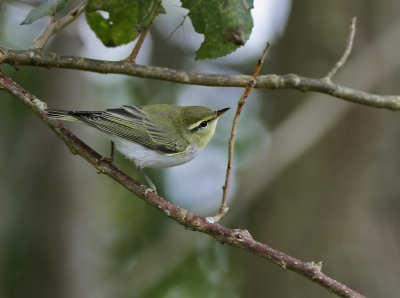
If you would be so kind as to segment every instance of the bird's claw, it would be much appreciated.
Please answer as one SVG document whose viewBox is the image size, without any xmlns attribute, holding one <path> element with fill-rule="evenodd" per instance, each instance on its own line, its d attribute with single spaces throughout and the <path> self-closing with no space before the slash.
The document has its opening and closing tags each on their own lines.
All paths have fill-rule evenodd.
<svg viewBox="0 0 400 298">
<path fill-rule="evenodd" d="M 147 188 L 145 191 L 145 195 L 146 197 L 149 193 L 154 192 L 156 195 L 157 193 L 156 189 L 151 188 Z"/>
</svg>

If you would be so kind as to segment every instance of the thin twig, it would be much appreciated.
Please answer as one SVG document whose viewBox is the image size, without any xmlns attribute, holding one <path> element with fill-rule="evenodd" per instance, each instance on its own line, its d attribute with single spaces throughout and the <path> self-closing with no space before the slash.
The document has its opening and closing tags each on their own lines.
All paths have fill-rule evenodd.
<svg viewBox="0 0 400 298">
<path fill-rule="evenodd" d="M 152 206 L 158 209 L 168 216 L 189 229 L 207 234 L 221 242 L 247 251 L 262 258 L 272 262 L 284 269 L 288 269 L 306 277 L 310 280 L 324 287 L 339 296 L 346 297 L 358 298 L 363 296 L 357 292 L 324 274 L 321 271 L 320 263 L 302 261 L 270 247 L 265 244 L 256 241 L 247 230 L 235 229 L 230 229 L 211 221 L 207 218 L 197 216 L 184 209 L 169 202 L 155 193 L 154 192 L 146 193 L 147 187 L 134 180 L 112 164 L 103 160 L 102 156 L 96 152 L 84 143 L 58 121 L 47 118 L 45 112 L 46 104 L 35 96 L 24 89 L 0 71 L 0 88 L 9 92 L 25 104 L 41 118 L 63 141 L 68 146 L 72 153 L 80 155 L 98 170 L 116 181 L 137 196 Z"/>
<path fill-rule="evenodd" d="M 54 17 L 52 19 L 45 27 L 41 33 L 34 41 L 32 44 L 31 49 L 42 49 L 45 45 L 51 36 L 61 30 L 67 26 L 80 16 L 85 10 L 87 3 L 83 2 L 77 6 L 70 12 L 66 15 L 58 20 L 55 20 Z"/>
<path fill-rule="evenodd" d="M 169 35 L 165 40 L 165 41 L 169 40 L 180 27 L 182 27 L 185 21 L 189 14 L 186 14 L 182 19 L 181 23 L 177 25 L 175 29 L 173 29 L 171 33 Z"/>
<path fill-rule="evenodd" d="M 339 60 L 329 72 L 323 79 L 327 81 L 328 82 L 332 81 L 331 80 L 335 75 L 343 66 L 346 62 L 352 50 L 356 29 L 356 22 L 357 18 L 355 17 L 354 16 L 351 20 L 350 24 L 349 33 L 345 49 L 342 56 Z"/>
<path fill-rule="evenodd" d="M 139 37 L 131 53 L 126 59 L 127 61 L 131 63 L 135 63 L 137 56 L 145 39 L 150 28 L 151 23 L 150 25 L 144 29 L 139 36 Z"/>
<path fill-rule="evenodd" d="M 238 120 L 240 116 L 243 107 L 249 95 L 253 89 L 257 81 L 258 75 L 262 67 L 269 44 L 268 42 L 257 62 L 255 70 L 244 91 L 240 99 L 239 99 L 235 115 L 233 120 L 230 139 L 229 140 L 229 151 L 225 182 L 223 187 L 223 192 L 222 196 L 221 203 L 218 214 L 214 216 L 214 220 L 217 222 L 226 214 L 229 208 L 227 206 L 227 194 L 229 187 L 229 183 L 233 160 L 234 146 L 237 128 Z"/>
<path fill-rule="evenodd" d="M 162 0 L 159 0 L 153 7 L 152 11 L 150 13 L 150 20 L 147 26 L 146 27 L 141 33 L 131 53 L 126 59 L 127 61 L 131 63 L 135 63 L 138 54 L 141 48 L 154 19 L 157 15 L 160 9 Z"/>
<path fill-rule="evenodd" d="M 55 6 L 54 4 L 54 9 L 50 17 L 51 19 L 50 23 L 52 23 L 56 22 L 56 18 L 58 3 L 59 5 L 59 0 L 55 0 L 54 2 Z"/>
<path fill-rule="evenodd" d="M 34 50 L 17 50 L 0 47 L 0 63 L 6 63 L 10 65 L 18 67 L 23 66 L 39 66 L 47 68 L 58 68 L 82 70 L 100 73 L 107 73 L 122 74 L 144 78 L 161 80 L 183 84 L 224 87 L 246 87 L 251 77 L 248 75 L 222 75 L 191 72 L 163 67 L 139 65 L 124 61 L 113 61 L 99 60 L 73 56 L 65 56 L 54 53 L 45 53 Z M 393 110 L 400 110 L 400 96 L 396 95 L 382 95 L 374 94 L 332 83 L 322 79 L 308 78 L 293 74 L 279 75 L 272 74 L 259 76 L 255 88 L 278 89 L 293 89 L 301 91 L 311 91 L 318 92 L 355 103 L 366 105 L 378 108 L 383 108 Z"/>
</svg>

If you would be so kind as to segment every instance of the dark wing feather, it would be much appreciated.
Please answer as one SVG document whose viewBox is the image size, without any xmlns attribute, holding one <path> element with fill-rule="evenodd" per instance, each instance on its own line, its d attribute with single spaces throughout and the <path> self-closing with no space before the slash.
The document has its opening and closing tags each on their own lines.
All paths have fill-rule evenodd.
<svg viewBox="0 0 400 298">
<path fill-rule="evenodd" d="M 114 135 L 127 140 L 135 142 L 151 149 L 157 150 L 165 153 L 174 154 L 182 152 L 186 149 L 189 144 L 187 141 L 179 137 L 171 121 L 164 121 L 162 125 L 154 121 L 148 113 L 142 107 L 123 106 L 122 108 L 116 109 L 109 109 L 103 112 L 73 112 L 73 116 L 86 123 L 110 135 Z M 162 115 L 163 118 L 169 115 Z"/>
</svg>

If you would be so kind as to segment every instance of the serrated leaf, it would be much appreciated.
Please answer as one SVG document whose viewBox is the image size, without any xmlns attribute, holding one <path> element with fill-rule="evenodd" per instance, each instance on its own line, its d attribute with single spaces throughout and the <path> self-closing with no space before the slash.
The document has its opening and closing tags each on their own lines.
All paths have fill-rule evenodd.
<svg viewBox="0 0 400 298">
<path fill-rule="evenodd" d="M 229 54 L 245 43 L 249 37 L 253 26 L 253 22 L 250 11 L 253 6 L 253 0 L 182 0 L 182 6 L 189 10 L 189 16 L 196 32 L 204 34 L 205 39 L 196 53 L 196 59 L 217 58 Z"/>
<path fill-rule="evenodd" d="M 112 47 L 122 45 L 134 40 L 149 24 L 156 15 L 164 10 L 160 5 L 161 0 L 89 0 L 86 12 L 86 16 L 88 24 L 105 46 Z"/>
<path fill-rule="evenodd" d="M 47 0 L 47 1 L 36 7 L 31 10 L 26 17 L 21 23 L 20 25 L 24 25 L 33 23 L 33 22 L 46 16 L 54 14 L 56 9 L 56 13 L 62 10 L 65 6 L 68 1 L 69 0 Z"/>
<path fill-rule="evenodd" d="M 165 8 L 161 5 L 160 7 L 159 14 L 166 14 L 166 12 Z"/>
</svg>

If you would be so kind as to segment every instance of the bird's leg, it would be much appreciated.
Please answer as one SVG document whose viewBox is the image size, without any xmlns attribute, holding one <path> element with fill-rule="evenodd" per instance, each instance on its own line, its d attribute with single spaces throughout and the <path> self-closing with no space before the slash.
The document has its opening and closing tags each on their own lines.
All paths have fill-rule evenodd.
<svg viewBox="0 0 400 298">
<path fill-rule="evenodd" d="M 110 154 L 110 158 L 112 162 L 114 159 L 114 143 L 115 142 L 111 141 L 111 147 L 110 150 L 111 148 Z"/>
<path fill-rule="evenodd" d="M 144 171 L 143 169 L 138 167 L 138 168 L 140 172 L 143 176 L 149 185 L 150 187 L 150 189 L 146 189 L 146 194 L 150 192 L 154 192 L 157 193 L 156 188 L 156 186 L 154 184 Z"/>
<path fill-rule="evenodd" d="M 114 159 L 114 143 L 115 142 L 111 141 L 111 146 L 110 157 L 102 157 L 101 160 L 104 161 L 112 163 Z"/>
</svg>

